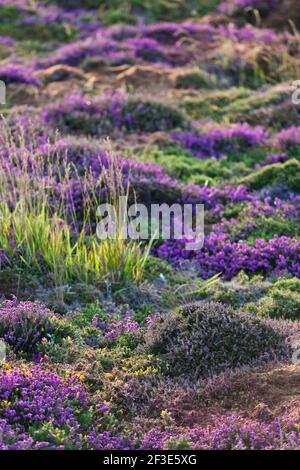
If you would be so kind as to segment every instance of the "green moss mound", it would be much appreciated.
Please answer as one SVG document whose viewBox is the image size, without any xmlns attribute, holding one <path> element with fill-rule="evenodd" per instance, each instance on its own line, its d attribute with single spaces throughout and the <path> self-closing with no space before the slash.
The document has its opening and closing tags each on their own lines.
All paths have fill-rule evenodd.
<svg viewBox="0 0 300 470">
<path fill-rule="evenodd" d="M 278 163 L 269 165 L 264 167 L 260 169 L 248 176 L 242 179 L 241 182 L 246 185 L 252 190 L 258 190 L 267 186 L 270 186 L 278 184 L 285 184 L 293 190 L 300 192 L 300 164 L 297 160 L 293 158 L 283 163 Z"/>
</svg>

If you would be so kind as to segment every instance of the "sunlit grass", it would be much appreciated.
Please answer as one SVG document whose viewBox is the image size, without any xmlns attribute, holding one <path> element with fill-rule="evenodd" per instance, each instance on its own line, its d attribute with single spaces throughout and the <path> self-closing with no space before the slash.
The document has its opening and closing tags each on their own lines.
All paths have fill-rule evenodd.
<svg viewBox="0 0 300 470">
<path fill-rule="evenodd" d="M 116 221 L 116 237 L 100 240 L 97 236 L 94 222 L 98 203 L 105 202 L 97 199 L 95 188 L 86 193 L 84 210 L 79 224 L 75 208 L 66 213 L 63 194 L 60 200 L 53 204 L 55 192 L 50 182 L 54 179 L 67 189 L 69 180 L 77 169 L 66 163 L 65 155 L 62 164 L 58 156 L 56 161 L 51 160 L 50 153 L 48 157 L 39 153 L 38 147 L 32 144 L 32 149 L 28 151 L 24 134 L 20 131 L 20 140 L 16 143 L 11 134 L 6 134 L 5 145 L 9 154 L 6 164 L 0 170 L 0 245 L 13 264 L 41 273 L 50 273 L 56 285 L 61 285 L 76 280 L 88 283 L 104 283 L 119 284 L 133 282 L 138 283 L 142 281 L 144 268 L 151 246 L 151 242 L 146 246 L 139 242 L 124 239 L 122 235 L 122 221 Z M 105 187 L 105 198 L 115 209 L 117 215 L 119 197 L 123 196 L 128 204 L 131 191 L 129 183 L 125 189 L 122 182 L 122 169 L 109 146 L 108 148 L 111 159 L 110 167 L 104 170 L 95 185 Z M 91 176 L 88 169 L 82 179 L 82 188 L 91 187 L 87 183 Z M 90 235 L 85 234 L 88 226 Z"/>
</svg>

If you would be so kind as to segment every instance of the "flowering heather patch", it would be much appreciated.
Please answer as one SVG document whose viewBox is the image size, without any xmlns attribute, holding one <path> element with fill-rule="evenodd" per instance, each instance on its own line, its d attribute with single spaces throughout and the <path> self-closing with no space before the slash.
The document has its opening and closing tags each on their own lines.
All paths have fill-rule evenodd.
<svg viewBox="0 0 300 470">
<path fill-rule="evenodd" d="M 200 276 L 205 279 L 222 271 L 225 279 L 229 279 L 236 275 L 241 269 L 251 273 L 267 273 L 279 275 L 283 273 L 289 273 L 296 276 L 300 276 L 300 242 L 296 239 L 290 239 L 284 236 L 275 238 L 269 241 L 258 239 L 253 247 L 242 241 L 236 242 L 230 240 L 227 234 L 222 233 L 213 233 L 206 236 L 203 249 L 199 252 L 187 251 L 185 248 L 185 240 L 169 241 L 164 242 L 157 250 L 158 255 L 173 262 L 179 263 L 187 259 L 196 261 Z"/>
<path fill-rule="evenodd" d="M 1 414 L 5 420 L 3 446 L 13 449 L 28 448 L 55 448 L 59 449 L 80 447 L 84 445 L 79 436 L 80 424 L 79 419 L 88 411 L 88 395 L 82 383 L 76 375 L 62 379 L 56 374 L 47 370 L 43 370 L 41 366 L 29 367 L 25 366 L 21 367 L 14 366 L 10 369 L 10 363 L 8 367 L 1 371 L 0 380 Z M 39 433 L 43 435 L 44 439 L 38 437 Z M 47 424 L 51 422 L 49 426 L 47 431 Z M 42 430 L 46 424 L 46 430 Z"/>
<path fill-rule="evenodd" d="M 261 166 L 264 166 L 269 164 L 280 163 L 284 162 L 289 159 L 289 157 L 287 153 L 276 153 L 278 154 L 273 154 L 267 155 L 267 156 L 264 162 L 261 163 Z"/>
<path fill-rule="evenodd" d="M 228 24 L 230 25 L 223 26 L 221 25 L 218 29 L 219 34 L 227 38 L 235 39 L 241 41 L 255 41 L 265 43 L 272 43 L 278 41 L 278 37 L 274 31 L 267 29 L 261 28 L 263 29 L 256 29 L 249 25 L 239 28 L 233 23 Z"/>
<path fill-rule="evenodd" d="M 0 450 L 25 450 L 32 449 L 33 441 L 32 437 L 25 433 L 22 429 L 17 427 L 13 428 L 6 419 L 1 419 L 0 424 L 0 431 L 1 435 L 0 444 Z"/>
<path fill-rule="evenodd" d="M 236 414 L 214 417 L 213 423 L 206 428 L 198 426 L 189 428 L 175 427 L 161 431 L 157 429 L 152 429 L 143 436 L 142 444 L 143 448 L 150 449 L 172 449 L 171 446 L 176 444 L 190 446 L 184 448 L 190 448 L 204 450 L 299 450 L 300 443 L 299 439 L 298 418 L 291 419 L 288 414 L 283 419 L 277 418 L 270 423 L 263 423 L 251 418 L 243 418 Z"/>
<path fill-rule="evenodd" d="M 100 434 L 95 432 L 91 432 L 88 437 L 88 444 L 92 450 L 128 450 L 132 449 L 131 445 L 125 437 L 120 437 L 112 435 L 109 431 L 107 431 Z"/>
<path fill-rule="evenodd" d="M 8 65 L 0 67 L 0 80 L 4 81 L 4 83 L 8 85 L 12 83 L 20 83 L 29 84 L 34 86 L 38 88 L 40 87 L 40 83 L 38 79 L 34 76 L 31 70 L 22 66 L 16 65 Z"/>
<path fill-rule="evenodd" d="M 264 144 L 268 138 L 268 134 L 261 126 L 252 127 L 245 123 L 243 124 L 238 124 L 223 128 L 214 128 L 207 132 L 202 133 L 188 132 L 183 133 L 177 132 L 171 134 L 171 137 L 184 148 L 189 151 L 194 155 L 199 158 L 217 157 L 218 158 L 229 153 L 240 152 L 250 147 L 255 147 Z"/>
<path fill-rule="evenodd" d="M 277 45 L 283 43 L 283 38 L 275 34 L 271 29 L 259 29 L 249 26 L 239 28 L 232 24 L 228 25 L 213 26 L 212 24 L 201 24 L 186 22 L 179 25 L 175 23 L 159 23 L 152 25 L 145 25 L 141 23 L 135 26 L 124 25 L 111 27 L 106 30 L 97 26 L 97 22 L 86 22 L 81 25 L 78 19 L 78 24 L 71 18 L 65 19 L 77 28 L 84 31 L 81 34 L 81 40 L 75 41 L 67 45 L 63 45 L 52 52 L 46 57 L 38 58 L 34 64 L 37 69 L 49 67 L 53 65 L 62 64 L 74 66 L 79 66 L 83 63 L 84 59 L 95 58 L 117 65 L 117 59 L 123 60 L 125 64 L 135 63 L 140 64 L 147 64 L 156 63 L 169 67 L 178 67 L 193 64 L 193 60 L 197 58 L 197 51 L 191 47 L 190 42 L 203 46 L 204 43 L 208 46 L 214 42 L 227 40 L 234 43 L 238 41 L 247 44 L 255 42 L 264 44 Z"/>
<path fill-rule="evenodd" d="M 0 209 L 0 450 L 133 450 L 137 449 L 196 450 L 241 450 L 300 449 L 299 429 L 300 245 L 300 142 L 299 107 L 292 102 L 292 82 L 297 79 L 300 57 L 297 30 L 300 24 L 297 0 L 171 1 L 109 0 L 0 0 L 0 81 L 6 82 L 9 100 L 0 106 Z M 113 227 L 103 226 L 105 215 L 97 210 L 102 203 L 110 203 L 119 214 L 121 196 L 128 206 L 143 203 L 153 224 L 154 211 L 167 209 L 169 222 L 181 220 L 176 211 L 186 204 L 204 204 L 204 243 L 202 249 L 186 250 L 186 239 L 127 239 L 117 220 L 106 220 Z M 142 233 L 139 215 L 128 214 L 131 223 Z M 101 237 L 108 227 L 116 230 L 114 237 Z"/>
<path fill-rule="evenodd" d="M 191 375 L 196 378 L 217 374 L 227 369 L 258 362 L 271 361 L 288 357 L 290 352 L 284 338 L 269 325 L 256 318 L 240 313 L 235 313 L 231 308 L 216 302 L 207 303 L 200 302 L 182 307 L 179 311 L 167 316 L 159 321 L 147 331 L 145 338 L 145 350 L 153 354 L 161 354 L 168 363 L 170 376 Z"/>
<path fill-rule="evenodd" d="M 9 36 L 1 36 L 0 39 L 0 45 L 9 46 L 15 45 L 13 44 L 15 43 L 14 39 Z"/>
<path fill-rule="evenodd" d="M 45 421 L 52 420 L 54 426 L 66 425 L 78 427 L 78 417 L 76 411 L 80 409 L 83 413 L 87 408 L 87 395 L 81 382 L 78 377 L 74 376 L 64 381 L 54 373 L 44 370 L 38 365 L 32 370 L 25 371 L 16 369 L 2 371 L 0 378 L 0 393 L 2 401 L 2 414 L 11 424 L 18 423 L 26 428 L 35 423 L 42 423 Z"/>
<path fill-rule="evenodd" d="M 159 103 L 149 101 L 127 100 L 118 94 L 105 95 L 99 99 L 95 98 L 88 99 L 80 95 L 68 97 L 63 104 L 50 106 L 44 113 L 45 122 L 59 127 L 70 133 L 74 133 L 104 136 L 115 131 L 140 132 L 145 132 L 166 131 L 178 127 L 184 127 L 185 123 L 183 118 L 179 111 Z"/>
<path fill-rule="evenodd" d="M 22 35 L 22 30 L 25 37 L 28 36 L 32 38 L 38 37 L 38 35 L 46 40 L 52 39 L 69 40 L 75 33 L 79 33 L 82 38 L 98 29 L 101 25 L 100 21 L 85 8 L 77 8 L 73 11 L 69 11 L 59 5 L 54 5 L 37 2 L 18 0 L 1 0 L 0 4 L 1 16 L 7 21 L 11 23 L 11 28 L 5 28 L 4 24 L 0 30 L 8 31 L 19 39 Z"/>
<path fill-rule="evenodd" d="M 51 329 L 50 322 L 51 312 L 41 305 L 36 304 L 29 302 L 24 302 L 18 303 L 16 299 L 9 301 L 5 301 L 0 310 L 1 335 L 5 341 L 13 347 L 15 351 L 22 350 L 31 350 L 37 347 L 38 343 Z"/>
<path fill-rule="evenodd" d="M 27 355 L 32 356 L 40 351 L 43 339 L 49 339 L 55 336 L 58 341 L 60 335 L 66 336 L 69 332 L 63 324 L 55 314 L 41 304 L 32 302 L 18 302 L 16 298 L 12 300 L 4 302 L 0 308 L 0 335 L 9 346 L 12 347 L 14 353 L 22 355 Z"/>
<path fill-rule="evenodd" d="M 298 147 L 300 143 L 300 128 L 296 126 L 292 126 L 292 127 L 285 129 L 284 129 L 277 133 L 272 143 L 276 149 L 287 150 L 292 150 Z"/>
<path fill-rule="evenodd" d="M 95 56 L 99 55 L 100 57 L 113 52 L 118 52 L 120 49 L 114 41 L 101 37 L 97 40 L 87 39 L 83 41 L 74 42 L 70 44 L 62 46 L 59 48 L 47 58 L 39 59 L 36 64 L 36 69 L 47 68 L 53 65 L 60 64 L 64 64 L 72 66 L 77 66 L 87 57 Z"/>
</svg>

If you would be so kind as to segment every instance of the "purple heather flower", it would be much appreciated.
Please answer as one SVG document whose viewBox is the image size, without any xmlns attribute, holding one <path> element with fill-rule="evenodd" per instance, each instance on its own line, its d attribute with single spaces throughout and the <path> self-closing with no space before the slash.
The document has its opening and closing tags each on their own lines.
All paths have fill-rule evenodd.
<svg viewBox="0 0 300 470">
<path fill-rule="evenodd" d="M 229 153 L 240 151 L 249 147 L 250 146 L 258 146 L 264 144 L 268 138 L 268 134 L 261 126 L 252 127 L 246 123 L 242 124 L 238 123 L 224 128 L 212 128 L 210 131 L 199 134 L 195 132 L 177 132 L 171 133 L 171 137 L 184 148 L 189 151 L 195 156 L 199 158 L 220 157 Z"/>
<path fill-rule="evenodd" d="M 34 76 L 32 70 L 23 66 L 19 65 L 8 65 L 0 67 L 0 80 L 4 81 L 5 84 L 18 83 L 23 83 L 32 85 L 36 87 L 40 87 L 40 83 L 38 79 Z"/>
</svg>

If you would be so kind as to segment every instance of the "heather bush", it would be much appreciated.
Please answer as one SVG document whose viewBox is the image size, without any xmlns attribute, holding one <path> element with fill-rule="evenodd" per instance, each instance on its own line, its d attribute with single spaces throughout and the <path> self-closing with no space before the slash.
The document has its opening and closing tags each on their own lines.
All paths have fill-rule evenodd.
<svg viewBox="0 0 300 470">
<path fill-rule="evenodd" d="M 32 5 L 10 2 L 11 4 L 2 2 L 4 3 L 0 5 L 0 15 L 3 21 L 1 22 L 0 29 L 0 36 L 10 36 L 21 41 L 25 39 L 33 40 L 46 41 L 56 40 L 65 41 L 71 40 L 74 36 L 77 30 L 70 24 L 68 29 L 64 25 L 54 21 L 49 22 L 47 15 L 42 11 L 34 10 Z M 54 13 L 54 19 L 62 19 L 60 16 Z M 67 20 L 65 16 L 63 20 Z"/>
<path fill-rule="evenodd" d="M 231 239 L 221 226 L 221 230 L 217 230 L 208 234 L 205 238 L 202 250 L 194 251 L 186 250 L 185 246 L 186 242 L 185 239 L 165 241 L 157 248 L 157 255 L 162 258 L 174 263 L 175 266 L 179 266 L 186 260 L 194 261 L 194 267 L 202 278 L 206 279 L 221 272 L 225 280 L 231 279 L 241 271 L 245 271 L 248 274 L 260 274 L 264 275 L 268 274 L 281 275 L 288 273 L 298 277 L 300 273 L 299 254 L 300 256 L 298 238 L 291 238 L 284 236 L 280 237 L 276 236 L 272 239 L 268 241 L 261 239 L 256 240 L 254 245 L 250 245 L 242 240 L 236 241 Z"/>
<path fill-rule="evenodd" d="M 278 150 L 287 151 L 291 151 L 293 156 L 297 153 L 298 148 L 299 150 L 300 138 L 300 128 L 297 126 L 292 126 L 284 129 L 277 133 L 272 141 L 273 146 Z"/>
<path fill-rule="evenodd" d="M 0 113 L 5 116 L 0 125 L 0 338 L 7 357 L 0 364 L 0 450 L 114 450 L 149 449 L 184 450 L 299 449 L 299 366 L 295 360 L 300 328 L 300 206 L 299 185 L 300 143 L 299 108 L 290 97 L 300 65 L 297 0 L 234 0 L 230 2 L 185 0 L 0 0 L 0 78 L 7 86 L 8 104 L 0 104 Z M 186 250 L 186 239 L 124 240 L 125 210 L 119 218 L 120 195 L 130 207 L 134 202 L 146 204 L 203 204 L 205 211 L 204 244 L 200 250 Z M 102 236 L 98 205 L 109 202 L 115 208 L 116 237 L 103 240 Z M 293 15 L 284 12 L 285 4 L 293 4 Z"/>
<path fill-rule="evenodd" d="M 1 418 L 0 423 L 1 436 L 0 445 L 0 451 L 7 450 L 27 450 L 33 448 L 33 440 L 31 436 L 27 434 L 21 429 L 15 429 L 9 424 L 7 420 Z"/>
<path fill-rule="evenodd" d="M 83 384 L 75 374 L 69 378 L 62 379 L 56 373 L 44 370 L 39 366 L 30 369 L 25 367 L 18 368 L 16 366 L 11 369 L 1 371 L 0 380 L 0 391 L 2 402 L 1 406 L 2 415 L 12 423 L 18 423 L 28 429 L 32 426 L 41 424 L 45 421 L 52 420 L 53 426 L 67 425 L 76 427 L 80 418 L 80 413 L 84 413 L 88 411 L 88 396 Z"/>
<path fill-rule="evenodd" d="M 34 76 L 32 71 L 28 68 L 16 65 L 8 65 L 0 67 L 0 80 L 4 81 L 4 83 L 8 85 L 12 83 L 23 83 L 32 85 L 39 88 L 41 84 L 38 79 Z"/>
<path fill-rule="evenodd" d="M 236 412 L 229 415 L 214 416 L 212 424 L 205 427 L 197 426 L 186 428 L 173 425 L 160 429 L 158 426 L 148 431 L 141 437 L 142 447 L 146 449 L 168 449 L 179 448 L 183 449 L 216 450 L 292 450 L 299 449 L 299 438 L 298 421 L 295 416 L 291 417 L 287 412 L 282 420 L 277 417 L 270 422 L 261 422 L 255 419 L 239 416 Z"/>
<path fill-rule="evenodd" d="M 263 144 L 267 140 L 268 134 L 261 126 L 252 127 L 246 123 L 242 124 L 238 123 L 227 127 L 213 128 L 207 132 L 200 134 L 192 131 L 188 132 L 175 132 L 171 134 L 171 138 L 177 143 L 190 152 L 198 158 L 219 157 L 228 154 L 241 152 L 252 146 L 255 147 Z"/>
<path fill-rule="evenodd" d="M 144 349 L 152 353 L 162 355 L 168 362 L 170 376 L 187 375 L 192 375 L 195 379 L 201 377 L 218 373 L 228 368 L 233 368 L 248 364 L 252 364 L 262 361 L 278 359 L 287 355 L 288 351 L 284 338 L 269 325 L 262 320 L 240 313 L 234 312 L 232 308 L 216 302 L 200 302 L 183 306 L 178 311 L 168 315 L 146 332 Z"/>
<path fill-rule="evenodd" d="M 49 340 L 54 339 L 55 342 L 59 342 L 63 338 L 74 334 L 74 329 L 66 322 L 62 320 L 44 306 L 38 303 L 32 302 L 18 302 L 16 298 L 12 300 L 3 302 L 0 308 L 0 335 L 11 347 L 14 352 L 20 355 L 24 355 L 31 356 L 43 350 L 43 340 Z"/>
<path fill-rule="evenodd" d="M 44 114 L 45 122 L 52 124 L 70 133 L 76 133 L 92 135 L 100 135 L 105 136 L 115 131 L 140 132 L 145 132 L 166 131 L 176 128 L 185 127 L 184 119 L 180 112 L 166 105 L 153 101 L 125 100 L 117 94 L 107 98 L 97 99 L 93 98 L 89 100 L 80 96 L 74 96 L 68 97 L 64 103 L 57 105 L 52 105 Z"/>
<path fill-rule="evenodd" d="M 276 418 L 270 423 L 265 423 L 249 418 L 243 418 L 235 414 L 229 416 L 215 417 L 213 425 L 204 430 L 203 434 L 196 445 L 196 448 L 204 449 L 225 450 L 243 450 L 247 449 L 252 450 L 291 449 L 299 449 L 299 435 L 296 420 L 291 420 L 286 415 L 283 420 Z"/>
</svg>

